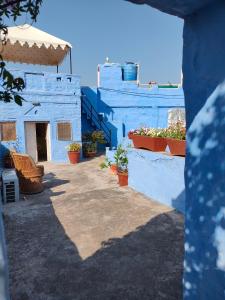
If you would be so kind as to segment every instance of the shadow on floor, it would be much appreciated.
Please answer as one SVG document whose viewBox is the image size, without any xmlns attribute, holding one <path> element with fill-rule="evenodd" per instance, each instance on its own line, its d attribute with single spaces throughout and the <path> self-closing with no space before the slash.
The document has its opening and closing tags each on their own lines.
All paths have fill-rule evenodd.
<svg viewBox="0 0 225 300">
<path fill-rule="evenodd" d="M 48 190 L 49 197 L 37 207 L 33 205 L 39 198 L 26 202 L 26 211 L 18 207 L 5 216 L 6 232 L 10 270 L 10 284 L 12 300 L 97 300 L 148 300 L 177 300 L 182 299 L 183 240 L 183 229 L 182 224 L 176 224 L 176 212 L 163 213 L 153 218 L 147 223 L 122 238 L 107 240 L 96 253 L 84 260 L 80 256 L 76 245 L 70 240 L 56 215 L 50 199 L 51 195 Z M 57 184 L 62 186 L 66 181 L 55 178 L 52 184 L 48 184 L 49 189 Z"/>
</svg>

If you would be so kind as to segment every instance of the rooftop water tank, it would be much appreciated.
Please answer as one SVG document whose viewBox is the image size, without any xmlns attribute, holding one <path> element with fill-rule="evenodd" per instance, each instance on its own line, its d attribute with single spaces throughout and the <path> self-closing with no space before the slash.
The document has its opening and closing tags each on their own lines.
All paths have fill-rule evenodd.
<svg viewBox="0 0 225 300">
<path fill-rule="evenodd" d="M 136 64 L 132 62 L 127 62 L 123 65 L 122 66 L 122 79 L 125 81 L 137 81 L 138 69 L 138 68 L 137 64 Z"/>
</svg>

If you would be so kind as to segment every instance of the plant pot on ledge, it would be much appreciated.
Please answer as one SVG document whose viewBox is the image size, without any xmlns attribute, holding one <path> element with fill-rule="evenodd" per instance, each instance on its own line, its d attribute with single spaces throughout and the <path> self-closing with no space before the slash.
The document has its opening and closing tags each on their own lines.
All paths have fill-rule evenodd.
<svg viewBox="0 0 225 300">
<path fill-rule="evenodd" d="M 128 184 L 128 172 L 117 171 L 119 172 L 117 172 L 118 178 L 118 182 L 121 187 L 123 186 L 127 186 Z"/>
<path fill-rule="evenodd" d="M 186 154 L 186 140 L 181 140 L 170 138 L 168 138 L 167 141 L 167 143 L 169 147 L 171 155 L 178 156 L 185 156 Z"/>
<path fill-rule="evenodd" d="M 156 152 L 164 152 L 166 148 L 167 144 L 167 140 L 165 138 L 157 137 L 153 137 L 137 135 L 129 133 L 128 137 L 132 140 L 135 148 L 140 149 L 145 149 Z"/>
</svg>

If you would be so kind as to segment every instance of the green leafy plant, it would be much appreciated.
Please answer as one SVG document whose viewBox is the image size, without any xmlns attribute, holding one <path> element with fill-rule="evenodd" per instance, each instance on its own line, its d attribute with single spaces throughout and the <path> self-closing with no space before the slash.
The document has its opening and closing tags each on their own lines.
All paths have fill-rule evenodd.
<svg viewBox="0 0 225 300">
<path fill-rule="evenodd" d="M 121 172 L 127 173 L 128 171 L 128 163 L 127 150 L 122 147 L 122 145 L 119 145 L 114 155 L 114 157 L 118 170 Z"/>
<path fill-rule="evenodd" d="M 15 21 L 25 13 L 26 17 L 30 16 L 32 22 L 36 21 L 42 2 L 42 0 L 2 0 L 0 3 L 0 23 L 1 41 L 1 45 L 4 51 L 4 46 L 7 41 L 8 27 L 5 23 L 6 18 L 10 19 L 11 18 Z M 6 102 L 13 102 L 13 101 L 17 104 L 21 106 L 23 101 L 25 101 L 22 96 L 18 94 L 24 89 L 25 85 L 23 78 L 16 78 L 7 70 L 6 65 L 1 55 L 0 56 L 0 77 L 2 89 L 0 92 L 0 101 Z"/>
<path fill-rule="evenodd" d="M 95 142 L 86 142 L 84 143 L 83 144 L 83 149 L 85 153 L 97 152 L 97 143 Z"/>
<path fill-rule="evenodd" d="M 109 168 L 112 164 L 112 161 L 109 160 L 108 157 L 106 157 L 104 162 L 101 163 L 100 166 L 101 169 Z"/>
<path fill-rule="evenodd" d="M 104 135 L 104 132 L 103 131 L 99 131 L 95 130 L 97 131 L 89 132 L 85 133 L 83 136 L 83 140 L 84 142 L 88 142 L 104 144 L 106 143 Z"/>
<path fill-rule="evenodd" d="M 96 131 L 92 132 L 92 141 L 95 142 L 102 144 L 105 144 L 106 143 L 104 135 L 104 132 L 102 131 Z"/>
<path fill-rule="evenodd" d="M 105 144 L 106 143 L 103 131 L 99 131 L 95 130 L 97 131 L 89 132 L 85 133 L 82 138 L 83 140 L 83 149 L 85 153 L 96 152 L 97 152 L 97 143 L 101 144 Z"/>
<path fill-rule="evenodd" d="M 80 152 L 81 146 L 79 143 L 74 143 L 76 142 L 72 143 L 71 144 L 67 146 L 67 150 L 72 152 L 72 151 L 76 152 Z"/>
</svg>

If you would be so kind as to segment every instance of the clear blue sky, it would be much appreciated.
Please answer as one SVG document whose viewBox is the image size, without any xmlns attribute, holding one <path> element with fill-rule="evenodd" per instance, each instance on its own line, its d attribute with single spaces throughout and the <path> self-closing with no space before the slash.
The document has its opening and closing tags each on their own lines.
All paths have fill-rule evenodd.
<svg viewBox="0 0 225 300">
<path fill-rule="evenodd" d="M 169 16 L 149 7 L 145 5 L 139 6 L 123 0 L 65 0 L 61 1 L 51 0 L 44 0 L 37 23 L 33 25 L 58 37 L 68 41 L 73 45 L 73 67 L 74 73 L 81 75 L 81 81 L 83 85 L 96 85 L 96 74 L 97 64 L 104 62 L 107 55 L 111 62 L 118 62 L 133 61 L 141 64 L 141 79 L 142 83 L 152 80 L 163 83 L 169 82 L 179 82 L 181 73 L 182 45 L 182 33 L 183 21 L 175 17 Z M 59 70 L 64 71 L 69 70 L 69 65 L 67 60 Z M 53 69 L 48 68 L 49 72 Z"/>
</svg>

